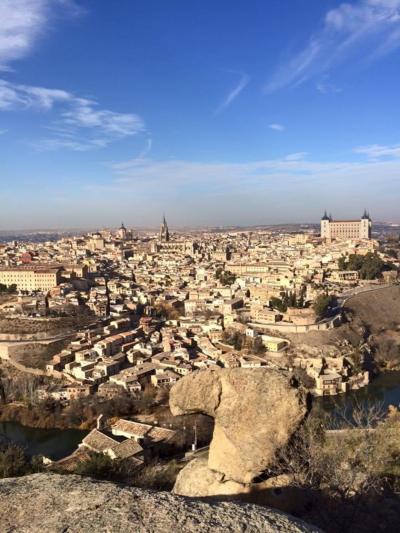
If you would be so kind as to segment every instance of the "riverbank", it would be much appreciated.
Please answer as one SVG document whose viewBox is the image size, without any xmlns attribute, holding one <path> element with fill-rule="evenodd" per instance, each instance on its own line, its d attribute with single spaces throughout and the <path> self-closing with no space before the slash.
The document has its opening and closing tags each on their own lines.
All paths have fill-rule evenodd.
<svg viewBox="0 0 400 533">
<path fill-rule="evenodd" d="M 153 413 L 161 406 L 160 401 L 156 401 L 157 391 L 152 389 L 141 393 L 136 397 L 125 394 L 109 399 L 100 398 L 96 395 L 73 399 L 66 406 L 55 400 L 48 399 L 28 404 L 22 401 L 18 401 L 0 404 L 0 421 L 13 421 L 29 427 L 46 429 L 50 428 L 90 430 L 96 426 L 96 421 L 99 415 L 103 415 L 107 419 L 114 417 L 122 418 L 137 415 Z"/>
<path fill-rule="evenodd" d="M 111 400 L 99 402 L 92 398 L 85 402 L 77 401 L 68 406 L 63 407 L 56 403 L 44 402 L 39 405 L 28 405 L 21 402 L 8 403 L 0 405 L 0 422 L 15 422 L 27 427 L 41 429 L 49 429 L 56 428 L 62 430 L 70 429 L 77 430 L 90 430 L 95 427 L 97 416 L 103 414 L 120 417 L 145 414 L 146 410 L 135 404 L 139 401 L 128 397 L 124 397 L 117 400 Z M 335 396 L 322 396 L 314 397 L 313 404 L 327 413 L 356 404 L 366 404 L 381 403 L 384 410 L 388 409 L 389 405 L 400 406 L 400 370 L 395 370 L 380 373 L 365 387 Z"/>
<path fill-rule="evenodd" d="M 75 423 L 71 417 L 63 413 L 62 408 L 58 409 L 56 407 L 53 412 L 26 405 L 21 402 L 5 404 L 0 406 L 0 423 L 14 422 L 33 429 L 85 430 L 89 430 L 95 427 L 95 417 L 91 417 L 85 421 L 77 420 Z"/>
<path fill-rule="evenodd" d="M 23 449 L 28 456 L 34 456 L 41 455 L 49 458 L 52 460 L 58 460 L 71 454 L 76 449 L 88 432 L 75 429 L 64 429 L 50 428 L 46 429 L 26 427 L 17 422 L 0 422 L 0 443 L 17 445 Z"/>
<path fill-rule="evenodd" d="M 347 408 L 351 408 L 356 405 L 377 404 L 381 404 L 383 410 L 387 410 L 390 405 L 400 407 L 400 370 L 393 370 L 378 374 L 368 385 L 357 390 L 350 391 L 346 393 L 334 396 L 315 397 L 313 401 L 315 406 L 329 413 Z"/>
</svg>

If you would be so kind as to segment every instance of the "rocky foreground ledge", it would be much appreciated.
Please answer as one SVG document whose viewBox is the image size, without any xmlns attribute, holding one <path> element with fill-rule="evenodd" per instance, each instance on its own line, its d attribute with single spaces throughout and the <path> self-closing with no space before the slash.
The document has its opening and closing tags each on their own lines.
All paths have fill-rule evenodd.
<svg viewBox="0 0 400 533">
<path fill-rule="evenodd" d="M 20 478 L 9 478 L 0 480 L 0 521 L 2 533 L 19 532 L 73 533 L 80 532 L 105 532 L 110 533 L 124 531 L 131 532 L 197 532 L 206 533 L 210 532 L 283 533 L 318 532 L 318 529 L 281 512 L 249 504 L 240 504 L 228 502 L 211 503 L 180 497 L 164 492 L 154 492 L 70 475 L 36 474 Z"/>
</svg>

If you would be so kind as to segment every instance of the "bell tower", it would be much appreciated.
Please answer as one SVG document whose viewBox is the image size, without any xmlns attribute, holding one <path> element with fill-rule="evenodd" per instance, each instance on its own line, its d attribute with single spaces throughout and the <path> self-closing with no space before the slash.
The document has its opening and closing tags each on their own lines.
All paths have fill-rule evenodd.
<svg viewBox="0 0 400 533">
<path fill-rule="evenodd" d="M 325 212 L 322 218 L 321 219 L 321 237 L 325 239 L 330 239 L 330 226 L 331 218 L 332 217 L 328 216 L 326 209 Z"/>
<path fill-rule="evenodd" d="M 160 242 L 169 242 L 170 238 L 168 226 L 166 221 L 165 214 L 163 217 L 163 221 L 160 230 L 159 238 Z"/>
</svg>

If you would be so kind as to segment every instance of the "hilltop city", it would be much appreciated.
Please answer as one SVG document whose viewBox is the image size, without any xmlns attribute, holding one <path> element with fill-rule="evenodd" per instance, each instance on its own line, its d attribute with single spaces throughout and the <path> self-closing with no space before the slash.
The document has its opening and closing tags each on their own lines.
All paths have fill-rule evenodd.
<svg viewBox="0 0 400 533">
<path fill-rule="evenodd" d="M 69 316 L 81 316 L 83 326 L 73 334 L 58 332 L 56 341 L 64 340 L 64 347 L 45 364 L 46 375 L 61 378 L 64 384 L 55 390 L 39 392 L 58 400 L 68 401 L 74 397 L 95 394 L 110 398 L 122 389 L 133 395 L 147 386 L 168 387 L 193 370 L 217 365 L 228 368 L 245 367 L 299 368 L 309 379 L 310 388 L 315 395 L 335 394 L 364 386 L 369 380 L 368 368 L 362 362 L 368 358 L 368 346 L 361 347 L 356 358 L 351 347 L 341 346 L 339 350 L 309 350 L 295 341 L 300 333 L 333 329 L 343 321 L 342 304 L 352 294 L 396 281 L 400 262 L 393 250 L 381 246 L 371 237 L 372 223 L 367 211 L 359 220 L 335 220 L 325 212 L 321 220 L 321 234 L 311 232 L 276 234 L 266 231 L 245 231 L 192 234 L 171 233 L 164 217 L 158 234 L 137 235 L 123 225 L 115 231 L 107 230 L 45 243 L 11 242 L 0 246 L 0 285 L 3 295 L 0 316 L 21 321 L 29 317 L 31 324 L 56 323 Z M 10 343 L 2 346 L 2 357 L 12 362 L 18 358 L 18 346 Z"/>
<path fill-rule="evenodd" d="M 42 454 L 39 468 L 31 458 L 24 470 L 75 473 L 158 488 L 174 489 L 174 493 L 194 497 L 230 493 L 240 495 L 259 489 L 258 474 L 273 466 L 276 454 L 306 414 L 305 396 L 333 397 L 364 388 L 383 371 L 399 368 L 395 299 L 399 285 L 400 249 L 399 237 L 390 233 L 375 239 L 372 219 L 366 209 L 360 219 L 338 220 L 324 212 L 318 230 L 313 225 L 300 231 L 261 229 L 237 229 L 172 233 L 164 215 L 159 231 L 136 231 L 125 226 L 47 241 L 29 240 L 10 241 L 0 245 L 0 420 L 41 428 L 77 428 L 84 430 L 72 446 L 61 453 Z M 279 501 L 265 496 L 261 503 L 295 511 L 286 487 Z M 285 476 L 268 481 L 279 491 L 288 484 Z M 383 427 L 391 438 L 390 419 Z M 16 457 L 8 468 L 16 472 Z M 373 314 L 381 310 L 375 325 Z M 205 413 L 215 418 L 215 427 Z M 331 428 L 325 435 L 336 436 Z M 323 446 L 317 453 L 328 453 Z"/>
</svg>

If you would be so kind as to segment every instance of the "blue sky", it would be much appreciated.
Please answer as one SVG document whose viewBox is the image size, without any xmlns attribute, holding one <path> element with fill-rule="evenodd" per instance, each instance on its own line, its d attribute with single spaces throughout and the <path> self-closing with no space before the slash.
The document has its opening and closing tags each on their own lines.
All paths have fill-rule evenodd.
<svg viewBox="0 0 400 533">
<path fill-rule="evenodd" d="M 400 222 L 400 86 L 400 0 L 356 0 L 345 3 L 331 0 L 141 0 L 0 0 L 0 229 L 95 227 L 116 226 L 122 219 L 127 225 L 140 227 L 157 225 L 164 211 L 171 226 L 254 224 L 317 221 L 325 208 L 337 216 L 358 217 L 366 206 L 376 219 Z"/>
</svg>

